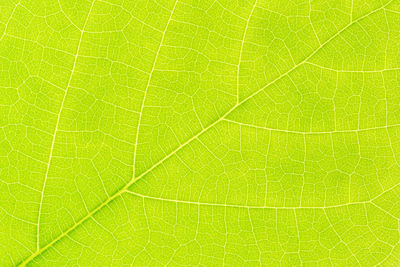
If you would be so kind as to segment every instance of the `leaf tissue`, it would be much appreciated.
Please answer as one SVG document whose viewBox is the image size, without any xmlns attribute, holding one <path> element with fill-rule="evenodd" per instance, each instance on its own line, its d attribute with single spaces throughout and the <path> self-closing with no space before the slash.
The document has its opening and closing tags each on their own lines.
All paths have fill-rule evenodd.
<svg viewBox="0 0 400 267">
<path fill-rule="evenodd" d="M 0 266 L 399 266 L 400 259 L 400 0 L 57 0 L 3 0 L 0 4 Z"/>
</svg>

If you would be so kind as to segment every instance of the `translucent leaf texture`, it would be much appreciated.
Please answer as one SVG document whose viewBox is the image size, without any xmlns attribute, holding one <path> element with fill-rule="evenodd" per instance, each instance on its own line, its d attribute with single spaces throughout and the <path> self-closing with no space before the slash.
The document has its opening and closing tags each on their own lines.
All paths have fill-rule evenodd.
<svg viewBox="0 0 400 267">
<path fill-rule="evenodd" d="M 59 0 L 27 1 L 4 0 L 0 4 L 0 266 L 198 266 L 399 266 L 400 258 L 400 0 L 108 0 Z"/>
</svg>

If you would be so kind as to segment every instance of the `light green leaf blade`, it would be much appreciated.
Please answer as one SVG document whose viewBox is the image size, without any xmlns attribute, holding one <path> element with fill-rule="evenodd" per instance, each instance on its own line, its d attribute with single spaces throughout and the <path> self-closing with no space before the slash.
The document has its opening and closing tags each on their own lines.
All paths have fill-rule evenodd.
<svg viewBox="0 0 400 267">
<path fill-rule="evenodd" d="M 351 266 L 398 265 L 400 258 L 399 202 L 400 190 L 400 0 L 373 1 L 354 0 L 332 1 L 319 0 L 273 1 L 155 0 L 137 1 L 103 0 L 18 1 L 5 0 L 0 6 L 0 190 L 0 266 L 57 266 L 184 265 Z"/>
</svg>

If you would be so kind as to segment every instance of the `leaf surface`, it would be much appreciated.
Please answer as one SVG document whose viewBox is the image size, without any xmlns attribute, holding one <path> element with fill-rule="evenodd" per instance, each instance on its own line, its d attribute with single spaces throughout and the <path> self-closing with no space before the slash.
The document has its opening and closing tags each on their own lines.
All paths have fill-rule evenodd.
<svg viewBox="0 0 400 267">
<path fill-rule="evenodd" d="M 397 265 L 400 261 L 400 1 L 328 0 L 263 1 L 185 0 L 99 0 L 19 1 L 5 0 L 0 8 L 0 266 L 53 266 L 188 265 L 352 266 Z"/>
</svg>

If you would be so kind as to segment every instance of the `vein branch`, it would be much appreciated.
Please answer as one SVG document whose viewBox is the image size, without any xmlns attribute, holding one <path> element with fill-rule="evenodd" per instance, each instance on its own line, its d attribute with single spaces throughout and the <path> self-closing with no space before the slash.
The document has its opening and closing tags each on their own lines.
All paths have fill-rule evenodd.
<svg viewBox="0 0 400 267">
<path fill-rule="evenodd" d="M 92 4 L 89 11 L 83 27 L 81 31 L 80 37 L 77 48 L 70 76 L 67 84 L 61 104 L 57 117 L 56 125 L 54 130 L 48 161 L 43 184 L 41 192 L 41 197 L 39 207 L 37 226 L 37 252 L 40 248 L 40 223 L 43 203 L 44 193 L 49 172 L 53 153 L 56 137 L 62 112 L 67 94 L 68 94 L 68 90 L 70 86 L 73 75 L 75 71 L 77 61 L 81 44 L 83 38 L 83 34 L 91 12 L 93 7 L 96 0 L 93 0 Z"/>
<path fill-rule="evenodd" d="M 158 49 L 155 56 L 152 68 L 149 75 L 147 83 L 145 89 L 144 96 L 142 100 L 137 129 L 136 134 L 134 151 L 133 162 L 133 171 L 132 180 L 134 179 L 135 175 L 135 171 L 137 150 L 139 135 L 142 117 L 145 104 L 146 97 L 147 95 L 148 89 L 150 85 L 155 68 L 158 57 L 162 46 L 163 46 L 164 38 L 173 15 L 176 7 L 179 0 L 176 0 L 172 10 L 171 10 L 169 19 L 168 20 L 162 35 Z"/>
<path fill-rule="evenodd" d="M 240 50 L 239 59 L 237 69 L 237 102 L 238 104 L 240 99 L 239 94 L 239 85 L 240 71 L 240 67 L 242 59 L 243 49 L 247 32 L 250 22 L 252 16 L 254 11 L 257 4 L 257 0 L 255 1 L 249 16 L 247 20 L 244 32 Z"/>
</svg>

